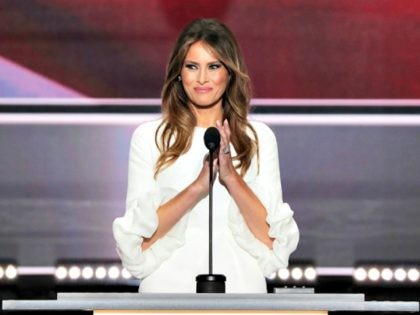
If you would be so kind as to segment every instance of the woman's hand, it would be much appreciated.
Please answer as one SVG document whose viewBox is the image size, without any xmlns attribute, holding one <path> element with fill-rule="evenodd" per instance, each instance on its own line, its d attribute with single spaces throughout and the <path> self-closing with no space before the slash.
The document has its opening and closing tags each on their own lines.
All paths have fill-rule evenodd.
<svg viewBox="0 0 420 315">
<path fill-rule="evenodd" d="M 198 176 L 192 185 L 194 186 L 201 199 L 207 196 L 209 191 L 209 176 L 210 170 L 209 163 L 208 154 L 206 154 L 203 160 L 203 166 Z M 216 179 L 218 170 L 218 158 L 216 152 L 213 156 L 213 183 L 215 179 Z"/>
<path fill-rule="evenodd" d="M 226 185 L 228 181 L 236 179 L 238 175 L 234 167 L 232 162 L 232 158 L 230 150 L 230 139 L 231 133 L 228 122 L 225 118 L 223 125 L 220 121 L 216 121 L 216 126 L 219 131 L 221 138 L 219 153 L 218 155 L 219 159 L 219 178 L 222 184 Z"/>
</svg>

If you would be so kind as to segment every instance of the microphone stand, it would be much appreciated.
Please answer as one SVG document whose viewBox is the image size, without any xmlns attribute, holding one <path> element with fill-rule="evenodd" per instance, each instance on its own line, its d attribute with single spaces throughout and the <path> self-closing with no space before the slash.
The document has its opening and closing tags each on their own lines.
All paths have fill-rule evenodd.
<svg viewBox="0 0 420 315">
<path fill-rule="evenodd" d="M 210 170 L 209 177 L 209 232 L 209 249 L 208 247 L 209 253 L 209 274 L 213 274 L 213 219 L 212 221 L 213 213 L 213 152 L 211 149 L 209 152 L 209 172 Z"/>
<path fill-rule="evenodd" d="M 197 284 L 196 287 L 196 293 L 225 293 L 225 285 L 226 277 L 221 274 L 213 274 L 213 154 L 217 146 L 210 146 L 209 151 L 209 172 L 210 170 L 209 179 L 209 274 L 202 274 L 197 276 L 196 279 Z"/>
</svg>

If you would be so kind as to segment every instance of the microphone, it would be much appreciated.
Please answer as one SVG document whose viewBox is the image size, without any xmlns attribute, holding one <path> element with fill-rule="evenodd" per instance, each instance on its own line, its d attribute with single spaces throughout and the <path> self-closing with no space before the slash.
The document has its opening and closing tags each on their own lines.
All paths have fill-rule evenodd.
<svg viewBox="0 0 420 315">
<path fill-rule="evenodd" d="M 209 274 L 203 274 L 196 277 L 197 286 L 196 287 L 196 293 L 225 293 L 225 286 L 226 276 L 219 274 L 213 274 L 213 239 L 212 235 L 213 229 L 213 222 L 212 218 L 213 206 L 213 154 L 218 148 L 220 144 L 220 134 L 217 128 L 213 127 L 209 127 L 206 131 L 204 135 L 204 142 L 209 151 Z"/>
<path fill-rule="evenodd" d="M 220 144 L 220 134 L 217 128 L 213 127 L 209 127 L 205 132 L 204 137 L 204 142 L 206 147 L 212 152 L 216 151 Z"/>
</svg>

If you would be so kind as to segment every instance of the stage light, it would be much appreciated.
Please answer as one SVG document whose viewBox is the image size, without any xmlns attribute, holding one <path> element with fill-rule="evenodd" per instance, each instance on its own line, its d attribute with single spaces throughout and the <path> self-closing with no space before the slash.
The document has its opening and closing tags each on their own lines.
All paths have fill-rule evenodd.
<svg viewBox="0 0 420 315">
<path fill-rule="evenodd" d="M 81 271 L 79 267 L 77 266 L 73 266 L 69 268 L 68 275 L 70 279 L 75 280 L 79 279 L 81 275 Z"/>
<path fill-rule="evenodd" d="M 316 279 L 317 275 L 316 270 L 312 267 L 307 267 L 304 272 L 304 275 L 307 280 L 312 281 Z"/>
<path fill-rule="evenodd" d="M 388 281 L 387 282 L 392 280 L 393 278 L 393 271 L 389 268 L 384 268 L 381 272 L 381 277 L 384 281 Z"/>
<path fill-rule="evenodd" d="M 86 280 L 92 279 L 94 274 L 93 268 L 89 266 L 85 266 L 82 270 L 82 278 Z"/>
<path fill-rule="evenodd" d="M 60 280 L 64 280 L 67 277 L 68 273 L 67 268 L 63 266 L 58 266 L 60 267 L 56 268 L 55 275 L 56 278 Z"/>
<path fill-rule="evenodd" d="M 282 280 L 288 280 L 290 276 L 290 272 L 287 268 L 283 268 L 278 271 L 278 277 Z"/>
<path fill-rule="evenodd" d="M 130 279 L 132 277 L 131 274 L 126 270 L 128 269 L 123 268 L 121 273 L 123 278 L 126 279 Z"/>
<path fill-rule="evenodd" d="M 106 268 L 102 266 L 98 266 L 100 267 L 97 267 L 95 271 L 95 275 L 96 279 L 99 279 L 100 280 L 105 278 L 107 273 Z"/>
<path fill-rule="evenodd" d="M 399 268 L 395 270 L 394 275 L 396 280 L 401 282 L 405 280 L 407 276 L 407 272 L 402 268 Z"/>
<path fill-rule="evenodd" d="M 277 272 L 274 272 L 272 273 L 268 276 L 265 278 L 269 280 L 274 280 L 275 279 L 277 274 L 275 273 Z"/>
<path fill-rule="evenodd" d="M 417 282 L 418 281 L 420 277 L 419 272 L 416 268 L 412 268 L 408 270 L 407 275 L 408 279 L 413 282 Z"/>
<path fill-rule="evenodd" d="M 18 277 L 18 270 L 15 264 L 7 261 L 8 262 L 4 262 L 0 263 L 0 285 L 4 283 L 10 283 L 15 281 Z"/>
<path fill-rule="evenodd" d="M 376 282 L 377 281 L 380 279 L 380 272 L 378 268 L 374 267 L 373 267 L 369 269 L 367 275 L 369 280 Z"/>
<path fill-rule="evenodd" d="M 16 267 L 12 265 L 8 265 L 6 268 L 5 273 L 5 275 L 8 280 L 12 280 L 16 278 L 17 276 L 17 269 Z"/>
<path fill-rule="evenodd" d="M 367 272 L 365 268 L 361 267 L 360 267 L 356 269 L 354 273 L 354 277 L 357 281 L 361 282 L 366 280 L 367 278 Z"/>
<path fill-rule="evenodd" d="M 294 267 L 291 272 L 291 275 L 294 280 L 298 280 L 298 281 L 302 279 L 303 275 L 303 272 L 301 268 L 299 267 Z"/>
<path fill-rule="evenodd" d="M 114 280 L 118 278 L 120 274 L 120 272 L 119 268 L 115 266 L 111 266 L 108 270 L 108 276 L 109 278 Z"/>
</svg>

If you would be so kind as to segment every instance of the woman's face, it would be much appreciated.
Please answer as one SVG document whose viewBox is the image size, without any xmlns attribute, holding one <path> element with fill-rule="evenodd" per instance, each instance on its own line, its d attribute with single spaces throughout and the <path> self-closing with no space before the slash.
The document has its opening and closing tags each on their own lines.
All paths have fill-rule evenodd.
<svg viewBox="0 0 420 315">
<path fill-rule="evenodd" d="M 221 106 L 222 97 L 226 89 L 229 79 L 229 73 L 225 67 L 210 50 L 206 44 L 200 41 L 196 42 L 197 43 L 192 44 L 187 53 L 181 72 L 182 83 L 189 100 L 192 105 L 200 107 L 209 107 L 217 104 Z"/>
</svg>

